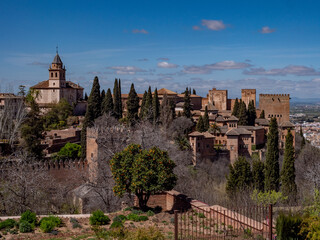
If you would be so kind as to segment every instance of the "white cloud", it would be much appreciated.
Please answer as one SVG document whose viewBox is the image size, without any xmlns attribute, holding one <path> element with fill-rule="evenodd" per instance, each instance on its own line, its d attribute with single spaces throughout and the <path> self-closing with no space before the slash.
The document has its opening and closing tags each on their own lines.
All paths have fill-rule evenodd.
<svg viewBox="0 0 320 240">
<path fill-rule="evenodd" d="M 267 26 L 263 26 L 265 27 L 262 27 L 262 29 L 258 31 L 263 34 L 268 34 L 276 31 L 274 30 L 276 29 L 271 29 L 271 28 Z"/>
<path fill-rule="evenodd" d="M 170 63 L 163 61 L 164 62 L 160 62 L 156 65 L 160 68 L 176 68 L 180 65 Z"/>
<path fill-rule="evenodd" d="M 222 20 L 202 20 L 202 25 L 206 27 L 211 30 L 215 31 L 219 31 L 225 29 L 226 27 L 226 26 L 223 22 Z"/>
<path fill-rule="evenodd" d="M 133 75 L 137 73 L 146 72 L 147 72 L 146 70 L 133 66 L 114 66 L 112 67 L 107 67 L 107 69 L 108 69 L 114 70 L 114 73 L 121 75 Z"/>
<path fill-rule="evenodd" d="M 320 72 L 315 70 L 314 68 L 298 65 L 289 65 L 283 68 L 279 68 L 267 70 L 261 67 L 262 68 L 252 68 L 248 70 L 246 70 L 242 73 L 249 75 L 264 75 L 283 76 L 289 75 L 302 76 L 315 76 L 320 75 Z"/>
<path fill-rule="evenodd" d="M 242 69 L 247 68 L 252 66 L 253 65 L 243 62 L 239 62 L 231 61 L 227 60 L 227 61 L 218 62 L 213 64 L 208 64 L 200 66 L 184 66 L 184 68 L 183 72 L 190 74 L 209 74 L 214 70 L 219 70 L 238 69 Z"/>
<path fill-rule="evenodd" d="M 139 30 L 141 29 L 134 29 L 133 28 L 132 33 L 137 34 L 148 34 L 148 31 L 144 29 Z"/>
</svg>

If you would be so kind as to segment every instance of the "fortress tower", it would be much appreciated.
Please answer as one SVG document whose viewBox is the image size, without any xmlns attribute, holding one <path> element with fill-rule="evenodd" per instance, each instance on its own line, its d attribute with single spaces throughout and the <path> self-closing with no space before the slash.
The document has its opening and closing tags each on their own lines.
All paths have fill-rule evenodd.
<svg viewBox="0 0 320 240">
<path fill-rule="evenodd" d="M 260 94 L 259 97 L 259 108 L 262 112 L 263 109 L 265 113 L 265 118 L 270 120 L 271 118 L 276 117 L 278 122 L 278 124 L 289 121 L 290 107 L 290 95 L 288 94 Z"/>
<path fill-rule="evenodd" d="M 241 92 L 241 98 L 244 103 L 245 101 L 246 106 L 248 107 L 250 101 L 254 101 L 254 106 L 256 106 L 256 89 L 242 89 Z"/>
</svg>

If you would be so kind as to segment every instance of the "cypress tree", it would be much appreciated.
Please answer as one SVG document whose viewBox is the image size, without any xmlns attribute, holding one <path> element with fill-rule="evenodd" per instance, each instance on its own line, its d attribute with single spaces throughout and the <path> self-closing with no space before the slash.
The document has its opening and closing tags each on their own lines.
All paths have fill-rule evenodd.
<svg viewBox="0 0 320 240">
<path fill-rule="evenodd" d="M 170 102 L 168 98 L 166 92 L 163 97 L 163 99 L 160 108 L 160 121 L 163 127 L 166 129 L 168 128 L 173 119 L 173 115 L 172 115 Z"/>
<path fill-rule="evenodd" d="M 239 107 L 239 103 L 238 98 L 236 98 L 235 103 L 233 109 L 232 115 L 238 117 L 239 117 L 239 109 L 240 111 Z"/>
<path fill-rule="evenodd" d="M 145 111 L 144 115 L 145 119 L 147 119 L 151 122 L 153 122 L 153 118 L 152 101 L 152 94 L 151 87 L 149 86 L 146 99 L 145 106 Z"/>
<path fill-rule="evenodd" d="M 209 131 L 208 130 L 210 126 L 209 125 L 209 119 L 207 107 L 206 105 L 205 110 L 205 111 L 203 119 L 204 127 L 205 131 Z"/>
<path fill-rule="evenodd" d="M 92 127 L 95 119 L 101 116 L 101 104 L 100 87 L 99 80 L 97 76 L 94 79 L 93 84 L 90 95 L 88 99 L 87 108 L 83 125 L 81 133 L 81 143 L 82 157 L 85 158 L 86 154 L 86 135 L 87 127 Z"/>
<path fill-rule="evenodd" d="M 265 118 L 265 114 L 264 110 L 262 110 L 259 117 L 260 119 L 264 119 Z"/>
<path fill-rule="evenodd" d="M 122 96 L 121 85 L 121 81 L 119 77 L 118 89 L 119 88 L 118 92 L 119 106 L 118 105 L 119 111 L 118 109 L 119 113 L 119 118 L 121 119 L 123 115 L 122 104 Z"/>
<path fill-rule="evenodd" d="M 104 99 L 103 98 L 102 107 L 103 111 L 102 112 L 107 114 L 111 114 L 109 115 L 114 116 L 113 110 L 114 110 L 113 100 L 110 88 L 108 88 L 107 92 Z"/>
<path fill-rule="evenodd" d="M 175 102 L 171 99 L 169 101 L 170 109 L 172 116 L 172 120 L 176 118 L 176 114 L 175 110 L 176 106 Z"/>
<path fill-rule="evenodd" d="M 256 114 L 256 110 L 254 105 L 254 101 L 253 100 L 249 102 L 248 109 L 248 125 L 250 126 L 254 126 L 255 124 Z"/>
<path fill-rule="evenodd" d="M 234 196 L 235 193 L 239 191 L 245 190 L 251 187 L 253 180 L 250 163 L 243 157 L 239 157 L 235 162 L 234 164 L 229 166 L 230 170 L 227 179 L 226 191 L 229 196 L 230 197 Z"/>
<path fill-rule="evenodd" d="M 157 87 L 154 92 L 153 98 L 152 101 L 153 118 L 154 125 L 155 124 L 158 122 L 160 114 L 160 104 L 158 96 Z"/>
<path fill-rule="evenodd" d="M 101 92 L 101 96 L 102 102 L 104 100 L 106 93 L 105 95 L 105 91 L 104 88 Z"/>
<path fill-rule="evenodd" d="M 134 85 L 132 82 L 127 102 L 127 116 L 130 124 L 133 125 L 138 118 L 139 104 L 139 98 L 135 90 Z"/>
<path fill-rule="evenodd" d="M 144 119 L 145 116 L 144 115 L 146 111 L 146 105 L 147 91 L 145 91 L 143 96 L 141 105 L 140 109 L 139 116 L 140 119 Z"/>
<path fill-rule="evenodd" d="M 88 98 L 87 93 L 85 93 L 84 101 L 85 99 L 87 102 Z"/>
<path fill-rule="evenodd" d="M 200 132 L 205 132 L 206 131 L 204 125 L 203 119 L 202 116 L 200 116 L 197 123 L 196 128 L 197 131 Z"/>
<path fill-rule="evenodd" d="M 192 116 L 191 110 L 192 110 L 191 104 L 191 100 L 190 95 L 188 88 L 186 88 L 186 90 L 184 94 L 184 100 L 183 111 L 183 115 L 188 118 L 191 118 Z"/>
<path fill-rule="evenodd" d="M 119 92 L 118 81 L 119 80 L 115 79 L 113 91 L 113 97 L 114 105 L 113 103 L 114 108 L 113 110 L 115 118 L 119 119 L 120 118 L 119 107 Z"/>
<path fill-rule="evenodd" d="M 278 191 L 279 189 L 279 177 L 280 179 L 279 172 L 279 144 L 278 127 L 276 118 L 272 118 L 270 122 L 269 129 L 268 137 L 267 138 L 267 149 L 265 165 L 265 191 L 271 191 L 273 190 Z"/>
<path fill-rule="evenodd" d="M 283 194 L 288 197 L 289 200 L 294 201 L 296 200 L 297 188 L 295 181 L 295 162 L 294 151 L 293 140 L 293 136 L 289 128 L 288 131 L 286 138 L 284 155 L 284 159 L 282 168 L 281 173 L 281 189 Z"/>
<path fill-rule="evenodd" d="M 197 90 L 193 89 L 193 93 L 191 94 L 196 95 L 196 91 Z"/>
<path fill-rule="evenodd" d="M 242 125 L 244 126 L 248 124 L 247 113 L 246 108 L 246 104 L 242 101 L 240 101 L 240 105 L 239 118 L 238 125 Z"/>
<path fill-rule="evenodd" d="M 259 158 L 257 159 L 253 159 L 252 163 L 252 167 L 253 183 L 254 188 L 258 190 L 263 192 L 264 190 L 264 183 L 265 179 L 264 174 L 264 164 Z"/>
</svg>

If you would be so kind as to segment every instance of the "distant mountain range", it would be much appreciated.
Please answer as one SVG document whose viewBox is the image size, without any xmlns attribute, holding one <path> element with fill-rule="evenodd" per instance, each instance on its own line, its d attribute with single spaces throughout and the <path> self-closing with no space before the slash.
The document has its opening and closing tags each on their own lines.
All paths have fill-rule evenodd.
<svg viewBox="0 0 320 240">
<path fill-rule="evenodd" d="M 314 104 L 320 104 L 320 98 L 302 98 L 292 97 L 290 101 L 290 102 L 294 104 L 294 103 L 299 104 L 299 103 Z"/>
</svg>

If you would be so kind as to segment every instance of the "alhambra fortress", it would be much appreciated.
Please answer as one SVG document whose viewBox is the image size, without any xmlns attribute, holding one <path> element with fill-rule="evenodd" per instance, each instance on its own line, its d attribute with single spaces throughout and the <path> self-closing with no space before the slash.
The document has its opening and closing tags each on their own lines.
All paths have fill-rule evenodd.
<svg viewBox="0 0 320 240">
<path fill-rule="evenodd" d="M 242 126 L 238 125 L 238 118 L 232 115 L 232 111 L 236 100 L 228 98 L 228 90 L 219 90 L 213 87 L 204 98 L 192 93 L 191 99 L 193 119 L 196 123 L 199 117 L 205 115 L 205 109 L 207 108 L 210 125 L 215 124 L 219 130 L 214 132 L 199 132 L 194 130 L 188 134 L 189 142 L 192 149 L 193 159 L 193 164 L 197 164 L 198 159 L 209 159 L 213 161 L 219 160 L 219 157 L 223 156 L 229 158 L 231 164 L 240 156 L 251 156 L 256 153 L 263 159 L 266 150 L 265 146 L 267 141 L 266 137 L 268 133 L 270 118 L 276 118 L 278 122 L 279 132 L 279 146 L 280 150 L 284 148 L 285 144 L 285 138 L 289 129 L 295 134 L 294 125 L 289 121 L 290 101 L 290 94 L 259 94 L 259 104 L 257 104 L 257 97 L 255 89 L 241 89 L 241 99 L 248 108 L 249 102 L 253 101 L 258 117 L 263 110 L 266 118 L 257 118 L 255 122 L 254 126 Z M 79 116 L 84 115 L 87 104 L 83 97 L 83 88 L 78 84 L 66 80 L 66 69 L 58 53 L 57 53 L 49 69 L 49 79 L 41 82 L 30 88 L 36 90 L 39 94 L 36 99 L 42 111 L 46 111 L 56 103 L 65 98 L 74 108 L 74 114 Z M 103 154 L 98 139 L 100 134 L 93 128 L 87 130 L 87 152 L 85 161 L 43 163 L 48 172 L 55 178 L 61 181 L 65 181 L 68 176 L 78 176 L 72 178 L 76 182 L 80 175 L 72 175 L 76 172 L 82 172 L 81 176 L 89 176 L 93 182 L 98 181 L 99 157 Z M 41 141 L 47 155 L 60 150 L 67 142 L 80 143 L 80 126 L 67 129 L 49 131 L 45 133 L 45 138 Z M 170 90 L 163 88 L 158 90 L 158 96 L 161 103 L 165 95 L 176 104 L 175 110 L 177 114 L 183 112 L 184 94 L 180 94 Z M 0 108 L 13 99 L 18 102 L 22 98 L 13 94 L 4 93 L 0 94 Z M 84 200 L 89 192 L 84 185 L 75 190 L 77 201 L 81 204 L 85 205 Z M 14 163 L 0 163 L 0 175 L 15 166 Z M 122 94 L 122 103 L 124 115 L 126 114 L 126 102 L 128 98 L 128 94 Z M 143 94 L 138 94 L 141 105 Z M 84 209 L 80 211 L 87 212 Z"/>
</svg>

